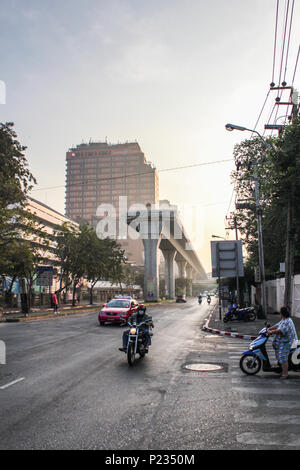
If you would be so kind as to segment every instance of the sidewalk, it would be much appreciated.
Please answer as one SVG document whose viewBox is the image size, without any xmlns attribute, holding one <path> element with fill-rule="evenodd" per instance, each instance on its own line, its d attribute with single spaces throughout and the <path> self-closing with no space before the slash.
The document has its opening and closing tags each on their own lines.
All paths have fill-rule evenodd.
<svg viewBox="0 0 300 470">
<path fill-rule="evenodd" d="M 97 312 L 101 310 L 103 303 L 99 304 L 83 304 L 74 306 L 62 304 L 58 307 L 59 314 L 54 314 L 53 308 L 47 307 L 41 308 L 35 307 L 31 308 L 30 313 L 25 316 L 19 309 L 13 309 L 9 312 L 5 312 L 0 318 L 0 322 L 23 322 L 57 317 L 75 314 L 88 313 L 93 311 Z M 158 306 L 163 304 L 167 306 L 174 304 L 176 300 L 166 300 L 158 302 L 143 302 L 144 305 L 148 307 L 153 307 Z"/>
<path fill-rule="evenodd" d="M 208 319 L 202 329 L 211 333 L 240 338 L 245 339 L 254 339 L 258 336 L 258 332 L 264 327 L 266 322 L 271 326 L 279 322 L 281 318 L 279 314 L 268 314 L 266 319 L 256 319 L 255 321 L 245 322 L 236 320 L 225 323 L 219 317 L 219 310 L 217 302 L 211 308 Z M 295 325 L 298 337 L 300 340 L 300 318 L 296 317 L 291 317 Z"/>
<path fill-rule="evenodd" d="M 0 318 L 0 322 L 23 322 L 32 320 L 36 320 L 50 318 L 75 314 L 86 313 L 100 310 L 102 305 L 98 304 L 94 304 L 78 305 L 74 306 L 61 304 L 58 309 L 59 313 L 55 315 L 52 307 L 48 307 L 42 308 L 32 308 L 30 312 L 26 315 L 19 310 L 21 309 L 15 309 L 5 313 Z"/>
</svg>

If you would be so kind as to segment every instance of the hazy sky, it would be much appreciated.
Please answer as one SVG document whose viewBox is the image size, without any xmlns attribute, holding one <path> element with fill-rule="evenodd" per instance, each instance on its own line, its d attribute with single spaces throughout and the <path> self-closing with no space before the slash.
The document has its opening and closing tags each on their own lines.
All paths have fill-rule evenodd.
<svg viewBox="0 0 300 470">
<path fill-rule="evenodd" d="M 31 195 L 59 211 L 64 212 L 65 155 L 68 147 L 90 140 L 114 143 L 137 140 L 146 156 L 159 170 L 232 158 L 233 145 L 250 136 L 243 133 L 225 131 L 224 124 L 231 122 L 253 128 L 268 92 L 272 76 L 276 6 L 277 0 L 50 0 L 1 0 L 0 21 L 0 79 L 6 83 L 6 104 L 0 104 L 0 121 L 14 121 L 20 141 L 28 147 L 27 156 L 31 169 L 39 184 Z M 185 223 L 207 271 L 211 270 L 209 241 L 213 233 L 224 237 L 224 218 L 228 212 L 232 193 L 230 176 L 233 166 L 231 161 L 179 170 L 160 172 L 160 199 L 167 199 L 183 208 Z M 291 82 L 299 43 L 300 20 L 299 2 L 295 1 L 286 77 L 286 82 Z M 279 0 L 277 51 L 275 81 L 278 82 L 284 12 L 288 0 Z M 256 130 L 263 132 L 274 104 L 276 93 L 272 91 Z M 299 73 L 294 83 L 299 90 Z M 55 189 L 42 189 L 54 186 L 61 186 Z"/>
</svg>

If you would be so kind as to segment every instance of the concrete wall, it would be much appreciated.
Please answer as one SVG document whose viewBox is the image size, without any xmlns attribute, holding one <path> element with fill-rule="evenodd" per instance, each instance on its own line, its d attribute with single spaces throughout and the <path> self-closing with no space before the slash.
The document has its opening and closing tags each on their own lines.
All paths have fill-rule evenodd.
<svg viewBox="0 0 300 470">
<path fill-rule="evenodd" d="M 284 301 L 285 279 L 281 278 L 276 280 L 268 281 L 266 283 L 268 309 L 269 313 L 275 312 L 279 312 L 281 307 L 284 306 Z M 300 318 L 300 275 L 295 275 L 293 279 L 292 288 L 292 316 Z"/>
</svg>

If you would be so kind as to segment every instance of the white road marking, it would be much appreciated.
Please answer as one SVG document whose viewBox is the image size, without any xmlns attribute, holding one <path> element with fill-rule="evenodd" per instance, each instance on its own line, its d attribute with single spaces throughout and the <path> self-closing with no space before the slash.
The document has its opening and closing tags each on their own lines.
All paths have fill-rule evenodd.
<svg viewBox="0 0 300 470">
<path fill-rule="evenodd" d="M 299 395 L 299 389 L 298 387 L 294 389 L 288 388 L 283 389 L 282 386 L 280 389 L 270 388 L 264 388 L 264 389 L 256 387 L 233 387 L 233 391 L 236 392 L 240 392 L 250 394 L 257 394 L 264 395 L 268 394 L 273 395 L 295 395 L 293 394 Z"/>
<path fill-rule="evenodd" d="M 17 379 L 7 384 L 0 387 L 0 390 L 3 390 L 15 384 L 24 380 L 26 379 L 24 378 L 21 378 Z"/>
<path fill-rule="evenodd" d="M 234 414 L 234 422 L 241 425 L 250 423 L 256 427 L 253 432 L 246 432 L 236 433 L 236 441 L 244 445 L 250 445 L 261 446 L 265 448 L 272 446 L 280 447 L 285 446 L 291 448 L 300 448 L 300 442 L 299 433 L 295 433 L 295 427 L 300 427 L 300 403 L 297 399 L 299 394 L 299 387 L 297 382 L 290 379 L 290 381 L 280 382 L 278 374 L 268 376 L 261 376 L 253 377 L 242 374 L 239 365 L 239 361 L 238 354 L 241 355 L 241 343 L 230 344 L 228 348 L 229 368 L 231 374 L 232 392 L 238 394 L 240 399 L 238 408 Z M 261 432 L 259 426 L 268 424 L 274 428 L 272 432 Z M 271 363 L 276 363 L 274 352 L 270 346 L 267 350 Z M 292 426 L 293 432 L 282 433 L 282 426 Z M 262 402 L 264 403 L 264 414 L 258 413 L 260 409 Z M 287 410 L 294 414 L 287 415 Z"/>
<path fill-rule="evenodd" d="M 248 432 L 242 433 L 237 435 L 237 441 L 242 444 L 259 445 L 264 446 L 269 445 L 278 446 L 282 447 L 283 445 L 291 447 L 299 447 L 300 443 L 299 435 L 289 433 L 285 436 L 280 430 L 278 433 L 260 433 L 256 432 L 255 434 Z"/>
<path fill-rule="evenodd" d="M 277 424 L 300 425 L 300 416 L 278 415 L 274 416 L 268 415 L 262 415 L 258 416 L 250 415 L 243 415 L 240 413 L 235 413 L 234 418 L 236 423 L 240 423 L 273 424 Z"/>
</svg>

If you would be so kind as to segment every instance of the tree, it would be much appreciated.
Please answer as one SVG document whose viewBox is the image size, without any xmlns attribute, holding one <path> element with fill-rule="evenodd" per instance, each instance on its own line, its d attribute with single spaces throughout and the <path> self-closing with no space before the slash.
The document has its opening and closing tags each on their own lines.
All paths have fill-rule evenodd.
<svg viewBox="0 0 300 470">
<path fill-rule="evenodd" d="M 0 124 L 0 272 L 3 277 L 7 276 L 11 278 L 10 286 L 7 292 L 8 297 L 12 289 L 14 282 L 18 277 L 25 291 L 28 286 L 28 300 L 30 309 L 30 296 L 32 283 L 36 275 L 36 265 L 42 261 L 41 252 L 48 247 L 47 235 L 32 213 L 27 208 L 27 200 L 29 193 L 36 181 L 29 169 L 25 154 L 26 147 L 20 144 L 15 133 L 13 123 Z"/>
<path fill-rule="evenodd" d="M 59 268 L 59 278 L 60 286 L 58 292 L 60 294 L 65 291 L 71 285 L 72 281 L 71 274 L 72 270 L 73 254 L 73 249 L 75 242 L 76 234 L 76 230 L 75 226 L 69 223 L 65 222 L 59 227 L 54 231 L 53 238 L 55 245 L 53 249 L 56 259 L 53 263 Z"/>
<path fill-rule="evenodd" d="M 299 225 L 300 220 L 299 211 L 295 209 L 299 207 L 300 199 L 300 120 L 296 118 L 292 124 L 286 127 L 284 131 L 280 136 L 278 140 L 278 151 L 274 156 L 276 166 L 278 170 L 277 187 L 277 193 L 280 198 L 285 204 L 287 213 L 286 228 L 285 259 L 285 286 L 284 305 L 291 307 L 292 277 L 294 273 L 295 257 L 299 256 L 300 252 L 299 241 L 300 243 L 299 234 L 300 234 Z"/>
<path fill-rule="evenodd" d="M 87 252 L 86 267 L 86 276 L 90 283 L 90 304 L 93 304 L 93 288 L 99 280 L 107 280 L 113 278 L 121 263 L 125 261 L 124 252 L 115 241 L 109 238 L 101 239 L 98 238 L 96 232 L 90 228 L 88 235 L 89 239 L 88 244 L 89 248 Z"/>
<path fill-rule="evenodd" d="M 19 229 L 20 223 L 24 228 L 27 224 L 28 213 L 24 210 L 29 192 L 32 188 L 36 181 L 28 168 L 27 160 L 24 154 L 26 147 L 22 146 L 16 139 L 17 135 L 14 130 L 14 123 L 0 123 L 0 247 L 4 247 L 10 243 L 14 238 Z M 1 251 L 1 257 L 5 256 L 5 251 Z"/>
<path fill-rule="evenodd" d="M 90 281 L 90 303 L 93 304 L 93 289 L 97 281 L 101 279 L 111 280 L 114 282 L 122 277 L 122 265 L 125 261 L 124 252 L 116 242 L 108 238 L 104 239 L 99 239 L 93 229 L 87 225 L 82 225 L 78 228 L 70 224 L 65 223 L 55 232 L 54 237 L 56 244 L 55 252 L 57 260 L 56 262 L 59 267 L 60 273 L 60 286 L 59 293 L 65 290 L 72 284 L 73 288 L 72 303 L 75 306 L 75 295 L 77 286 L 84 277 Z"/>
<path fill-rule="evenodd" d="M 300 129 L 299 120 L 295 119 L 292 125 L 286 127 L 283 133 L 277 138 L 269 139 L 269 149 L 267 153 L 264 143 L 258 138 L 244 141 L 235 147 L 234 154 L 237 169 L 232 175 L 238 199 L 247 203 L 245 207 L 237 211 L 236 215 L 239 227 L 243 240 L 246 245 L 250 264 L 257 264 L 257 245 L 256 212 L 254 193 L 254 174 L 256 170 L 259 182 L 261 201 L 266 276 L 273 276 L 279 269 L 279 263 L 286 259 L 286 278 L 285 305 L 291 305 L 291 277 L 295 270 L 300 270 L 300 213 L 294 209 L 300 204 Z"/>
</svg>

